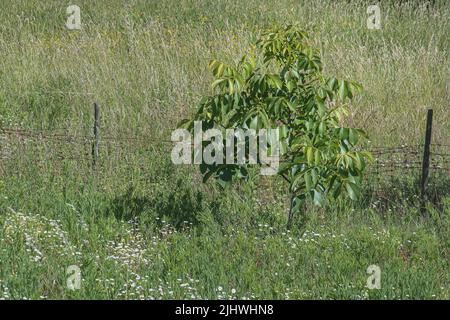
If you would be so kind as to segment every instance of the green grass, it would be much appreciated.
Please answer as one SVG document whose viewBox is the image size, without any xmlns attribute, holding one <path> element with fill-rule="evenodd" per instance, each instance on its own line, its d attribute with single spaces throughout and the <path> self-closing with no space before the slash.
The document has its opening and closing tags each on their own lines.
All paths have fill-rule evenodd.
<svg viewBox="0 0 450 320">
<path fill-rule="evenodd" d="M 281 182 L 262 179 L 223 192 L 212 183 L 203 184 L 195 166 L 174 166 L 170 160 L 170 146 L 160 141 L 169 139 L 176 122 L 194 110 L 200 96 L 210 93 L 208 61 L 213 58 L 232 61 L 240 57 L 262 28 L 277 22 L 303 24 L 322 51 L 326 74 L 359 81 L 366 91 L 352 104 L 348 124 L 368 130 L 373 145 L 390 146 L 422 143 L 427 108 L 434 107 L 433 143 L 449 144 L 449 38 L 450 10 L 445 0 L 428 9 L 414 4 L 396 6 L 387 1 L 382 3 L 382 30 L 367 30 L 367 1 L 148 1 L 104 2 L 80 1 L 83 30 L 67 31 L 65 8 L 59 1 L 12 1 L 0 11 L 0 127 L 46 130 L 80 136 L 92 132 L 92 102 L 101 104 L 102 135 L 133 136 L 143 141 L 115 143 L 102 139 L 97 173 L 90 168 L 90 143 L 24 140 L 0 135 L 0 298 L 115 298 L 182 298 L 343 299 L 449 299 L 450 206 L 445 173 L 439 176 L 439 203 L 420 215 L 416 189 L 388 181 L 381 192 L 372 191 L 380 186 L 367 182 L 365 197 L 355 204 L 344 200 L 321 209 L 308 205 L 306 222 L 298 217 L 290 234 L 286 230 L 286 189 Z M 66 268 L 72 264 L 80 267 L 83 279 L 80 291 L 68 291 Z M 381 290 L 366 289 L 367 266 L 375 264 L 381 268 Z M 65 156 L 66 160 L 54 160 L 55 156 Z"/>
</svg>

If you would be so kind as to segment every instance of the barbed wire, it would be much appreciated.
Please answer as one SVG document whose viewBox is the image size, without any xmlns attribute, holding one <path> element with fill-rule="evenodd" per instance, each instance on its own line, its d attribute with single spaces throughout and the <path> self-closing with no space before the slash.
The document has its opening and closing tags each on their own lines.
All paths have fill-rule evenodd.
<svg viewBox="0 0 450 320">
<path fill-rule="evenodd" d="M 77 91 L 72 91 L 52 90 L 47 91 L 43 90 L 35 91 L 30 90 L 32 91 L 22 91 L 19 93 L 14 93 L 13 96 L 20 97 L 28 96 L 31 95 L 35 94 L 40 95 L 44 94 L 63 95 L 84 96 L 92 96 L 96 94 L 91 92 Z M 11 95 L 10 91 L 9 94 Z"/>
<path fill-rule="evenodd" d="M 30 130 L 2 128 L 0 131 L 0 135 L 6 135 L 19 137 L 36 138 L 44 140 L 58 140 L 62 139 L 73 140 L 77 139 L 83 141 L 92 139 L 94 136 L 89 134 L 85 135 L 62 133 L 55 133 L 43 130 Z M 116 136 L 106 135 L 102 135 L 100 140 L 106 140 L 129 141 L 150 142 L 173 143 L 173 141 L 165 139 L 154 137 L 144 137 L 146 138 Z"/>
<path fill-rule="evenodd" d="M 29 130 L 14 128 L 0 128 L 0 135 L 11 135 L 33 137 L 37 137 L 41 139 L 58 139 L 62 138 L 73 139 L 77 138 L 84 140 L 88 140 L 93 138 L 93 135 L 89 134 L 84 135 L 70 134 L 66 133 L 70 131 L 66 128 L 58 128 L 51 130 L 37 130 L 35 129 Z M 172 144 L 175 142 L 167 138 L 155 137 L 143 137 L 143 138 L 127 136 L 127 137 L 120 136 L 102 135 L 101 140 L 114 140 L 133 141 L 170 143 Z M 375 155 L 381 152 L 387 152 L 394 153 L 397 151 L 400 153 L 405 153 L 405 150 L 415 148 L 423 147 L 423 144 L 418 144 L 410 145 L 404 144 L 400 146 L 392 146 L 388 147 L 384 146 L 375 146 L 369 147 L 371 153 Z M 431 146 L 444 147 L 450 148 L 450 145 L 438 143 L 431 143 Z M 422 151 L 416 151 L 410 151 L 411 154 L 420 154 Z M 64 131 L 65 133 L 59 133 L 54 131 L 57 130 Z"/>
<path fill-rule="evenodd" d="M 374 162 L 370 164 L 371 172 L 388 172 L 392 169 L 392 171 L 421 169 L 422 161 L 417 159 L 424 152 L 420 149 L 424 144 L 417 144 L 411 145 L 403 144 L 399 146 L 375 146 L 367 148 L 375 158 Z M 56 130 L 35 130 L 16 128 L 0 128 L 0 137 L 7 137 L 6 141 L 11 138 L 15 138 L 26 142 L 32 140 L 47 143 L 54 143 L 67 144 L 79 143 L 85 145 L 85 147 L 93 142 L 93 135 L 89 134 L 71 134 L 67 128 L 60 128 L 58 133 Z M 117 147 L 121 149 L 128 149 L 133 147 L 140 143 L 139 148 L 145 148 L 146 144 L 150 148 L 165 146 L 169 144 L 173 145 L 173 141 L 154 136 L 150 137 L 146 137 L 107 135 L 102 135 L 100 143 L 105 146 L 107 153 L 112 153 L 111 147 Z M 431 143 L 432 147 L 430 169 L 437 170 L 450 170 L 450 153 L 439 149 L 450 150 L 450 145 L 439 143 Z M 86 160 L 91 156 L 89 152 L 85 152 L 83 157 L 77 157 L 65 155 L 58 155 L 52 158 L 48 156 L 43 160 Z M 13 152 L 6 146 L 1 147 L 0 143 L 0 159 L 6 161 L 9 157 L 4 154 L 9 154 Z"/>
</svg>

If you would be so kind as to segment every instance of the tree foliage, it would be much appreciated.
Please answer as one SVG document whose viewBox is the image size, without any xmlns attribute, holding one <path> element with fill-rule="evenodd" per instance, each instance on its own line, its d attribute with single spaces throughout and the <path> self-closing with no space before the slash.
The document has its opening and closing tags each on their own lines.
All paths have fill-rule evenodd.
<svg viewBox="0 0 450 320">
<path fill-rule="evenodd" d="M 307 34 L 294 25 L 289 25 L 284 27 L 275 27 L 264 32 L 249 52 L 235 66 L 213 59 L 208 65 L 214 77 L 212 84 L 214 94 L 203 98 L 200 102 L 194 117 L 185 120 L 178 126 L 192 130 L 194 121 L 202 121 L 204 129 L 215 128 L 222 130 L 229 128 L 248 128 L 258 130 L 264 128 L 280 128 L 280 166 L 278 172 L 288 183 L 291 196 L 291 205 L 290 216 L 299 211 L 306 198 L 310 197 L 316 205 L 322 205 L 330 198 L 336 198 L 344 193 L 354 200 L 359 196 L 361 178 L 370 154 L 365 151 L 359 151 L 356 147 L 361 138 L 367 138 L 363 130 L 341 126 L 342 119 L 346 114 L 349 101 L 361 90 L 361 86 L 354 82 L 324 76 L 322 72 L 323 67 L 319 50 L 311 46 L 310 41 Z M 200 168 L 205 180 L 214 175 L 222 184 L 232 181 L 233 177 L 243 178 L 247 176 L 247 164 L 238 165 L 234 164 L 209 165 L 201 164 Z"/>
</svg>

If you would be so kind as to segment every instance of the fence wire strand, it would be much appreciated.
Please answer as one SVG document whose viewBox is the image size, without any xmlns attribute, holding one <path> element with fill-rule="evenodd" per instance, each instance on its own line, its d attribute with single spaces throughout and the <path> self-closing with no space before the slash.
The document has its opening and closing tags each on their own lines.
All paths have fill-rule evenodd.
<svg viewBox="0 0 450 320">
<path fill-rule="evenodd" d="M 45 130 L 28 130 L 17 128 L 0 128 L 0 159 L 4 161 L 12 158 L 14 153 L 20 156 L 29 146 L 44 147 L 46 155 L 43 159 L 56 161 L 73 160 L 88 160 L 92 156 L 89 150 L 94 138 L 92 134 L 71 133 L 65 128 L 51 131 Z M 376 146 L 368 148 L 375 160 L 369 166 L 368 173 L 373 174 L 385 174 L 394 173 L 403 170 L 420 170 L 422 165 L 423 144 L 383 147 L 385 146 Z M 145 137 L 110 135 L 101 135 L 100 144 L 104 153 L 109 156 L 135 149 L 145 150 L 169 147 L 175 143 L 170 140 L 159 137 Z M 430 170 L 450 170 L 450 145 L 438 143 L 431 143 Z M 80 156 L 80 148 L 73 148 L 72 154 L 64 154 L 64 145 L 71 146 L 76 144 L 83 145 Z M 73 154 L 76 149 L 78 154 Z"/>
</svg>

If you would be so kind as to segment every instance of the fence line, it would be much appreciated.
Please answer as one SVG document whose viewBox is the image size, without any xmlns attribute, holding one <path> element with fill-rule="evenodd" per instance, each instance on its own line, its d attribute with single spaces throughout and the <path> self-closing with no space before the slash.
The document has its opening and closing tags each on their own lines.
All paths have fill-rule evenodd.
<svg viewBox="0 0 450 320">
<path fill-rule="evenodd" d="M 7 136 L 15 138 L 22 138 L 51 141 L 52 140 L 70 142 L 86 142 L 94 140 L 94 135 L 82 135 L 76 134 L 60 133 L 48 130 L 29 130 L 14 128 L 0 128 L 0 136 Z M 417 149 L 424 146 L 424 144 L 417 144 L 413 145 L 406 145 L 386 147 L 382 146 L 375 146 L 366 148 L 375 156 L 386 154 L 402 154 L 421 155 L 422 151 Z M 101 141 L 124 142 L 141 142 L 145 143 L 152 142 L 156 142 L 166 144 L 175 144 L 172 140 L 158 138 L 154 136 L 141 138 L 130 136 L 126 137 L 120 136 L 107 136 L 101 135 Z M 450 150 L 450 145 L 438 143 L 431 143 L 430 147 L 447 148 Z M 450 153 L 443 153 L 433 152 L 433 155 L 439 156 L 450 157 Z M 67 128 L 59 130 L 69 131 Z"/>
<path fill-rule="evenodd" d="M 0 128 L 0 172 L 6 172 L 7 166 L 11 171 L 13 163 L 6 164 L 12 159 L 20 159 L 30 148 L 36 148 L 41 154 L 37 157 L 33 157 L 32 162 L 39 167 L 48 168 L 45 162 L 54 163 L 63 163 L 67 161 L 73 161 L 88 167 L 92 166 L 94 174 L 100 167 L 110 171 L 119 161 L 128 161 L 130 157 L 141 157 L 149 151 L 164 150 L 174 145 L 173 141 L 154 137 L 119 136 L 115 135 L 97 135 L 97 141 L 94 134 L 70 134 L 67 129 L 56 132 L 41 130 L 29 130 L 14 128 Z M 425 144 L 404 145 L 387 147 L 377 146 L 367 148 L 372 154 L 375 160 L 368 165 L 364 180 L 370 179 L 376 193 L 385 194 L 386 187 L 391 188 L 399 187 L 398 182 L 410 184 L 413 180 L 421 182 L 421 199 L 435 199 L 436 195 L 450 192 L 448 182 L 442 182 L 450 174 L 450 145 L 439 143 L 429 143 L 429 149 L 428 174 L 431 174 L 432 180 L 428 180 L 428 175 L 425 185 L 421 174 L 423 170 L 422 150 Z M 138 159 L 137 165 L 140 170 L 145 170 L 145 164 Z M 425 201 L 422 200 L 421 209 L 425 212 Z M 143 153 L 134 154 L 135 150 Z M 113 164 L 113 167 L 109 169 L 109 164 Z"/>
<path fill-rule="evenodd" d="M 81 160 L 89 157 L 89 153 L 86 148 L 86 144 L 91 144 L 92 165 L 95 167 L 99 159 L 100 141 L 110 156 L 111 147 L 117 147 L 121 150 L 136 146 L 138 144 L 141 149 L 146 145 L 154 148 L 157 146 L 171 146 L 175 142 L 159 137 L 147 137 L 115 136 L 108 135 L 100 136 L 100 108 L 97 103 L 94 103 L 94 119 L 93 132 L 90 134 L 70 134 L 68 128 L 56 128 L 51 131 L 47 130 L 27 130 L 19 128 L 0 128 L 0 143 L 2 136 L 6 136 L 10 140 L 15 138 L 24 141 L 37 141 L 46 143 L 53 142 L 74 144 L 75 143 L 83 144 L 85 148 L 84 156 L 70 157 L 66 155 L 60 155 L 50 158 L 46 148 L 46 153 L 45 160 Z M 422 194 L 426 194 L 424 191 L 430 167 L 433 171 L 444 170 L 449 170 L 450 158 L 450 145 L 435 143 L 431 143 L 432 119 L 432 109 L 428 109 L 427 126 L 425 143 L 412 145 L 403 144 L 399 146 L 393 146 L 389 147 L 381 146 L 376 146 L 367 148 L 373 155 L 375 160 L 370 166 L 370 172 L 373 174 L 384 174 L 398 171 L 398 169 L 407 170 L 422 169 L 421 182 Z M 8 152 L 8 148 L 2 147 L 0 150 L 0 159 L 5 160 L 9 158 Z M 68 94 L 73 92 L 61 92 L 61 94 Z M 77 94 L 91 94 L 87 93 L 74 92 Z M 422 154 L 424 156 L 420 159 L 416 158 Z"/>
<path fill-rule="evenodd" d="M 41 95 L 44 94 L 68 95 L 77 96 L 92 96 L 95 94 L 91 92 L 77 91 L 72 91 L 52 90 L 47 91 L 43 90 L 38 90 L 40 91 L 23 91 L 19 93 L 15 93 L 14 96 L 16 97 L 20 97 L 29 96 L 33 94 Z"/>
<path fill-rule="evenodd" d="M 370 164 L 371 171 L 381 171 L 378 173 L 384 173 L 395 171 L 390 169 L 404 169 L 409 170 L 422 168 L 421 151 L 423 144 L 406 145 L 391 147 L 386 147 L 378 146 L 367 148 L 374 157 L 374 162 Z M 2 128 L 0 131 L 0 143 L 2 136 L 7 137 L 6 141 L 27 144 L 27 142 L 35 142 L 46 144 L 52 143 L 57 144 L 81 144 L 87 146 L 95 141 L 94 135 L 87 135 L 60 133 L 56 133 L 48 131 L 36 130 L 30 131 L 22 129 L 12 128 Z M 138 147 L 142 148 L 146 145 L 149 147 L 170 147 L 175 143 L 169 140 L 152 137 L 145 138 L 116 136 L 102 136 L 98 138 L 103 148 L 109 151 L 115 147 L 128 150 L 133 149 Z M 434 170 L 450 170 L 450 154 L 444 151 L 450 149 L 450 145 L 431 143 L 430 158 L 431 156 L 430 168 Z M 89 152 L 85 152 L 83 157 L 72 157 L 65 155 L 58 156 L 52 160 L 82 159 L 86 159 L 92 156 Z M 5 155 L 8 143 L 0 149 L 0 159 L 6 160 L 12 157 Z"/>
<path fill-rule="evenodd" d="M 62 140 L 60 139 L 71 140 L 78 139 L 82 141 L 92 140 L 94 136 L 92 135 L 82 135 L 62 133 L 54 132 L 54 130 L 29 130 L 14 128 L 0 128 L 0 135 L 4 135 L 20 137 L 27 137 L 31 138 L 35 137 L 44 140 Z M 406 152 L 405 149 L 418 148 L 423 147 L 425 144 L 406 145 L 404 144 L 399 146 L 383 147 L 385 146 L 374 146 L 368 148 L 373 155 L 388 153 L 399 153 L 422 154 L 422 151 L 410 151 Z M 162 139 L 155 137 L 149 137 L 141 138 L 129 136 L 128 137 L 118 136 L 103 136 L 102 134 L 101 140 L 124 141 L 131 142 L 135 141 L 144 142 L 156 142 L 173 144 L 173 140 Z M 438 143 L 431 143 L 430 146 L 441 147 L 445 147 L 450 149 L 450 145 Z M 55 130 L 69 131 L 68 128 L 60 128 Z M 440 155 L 450 156 L 450 153 L 443 153 Z"/>
</svg>

